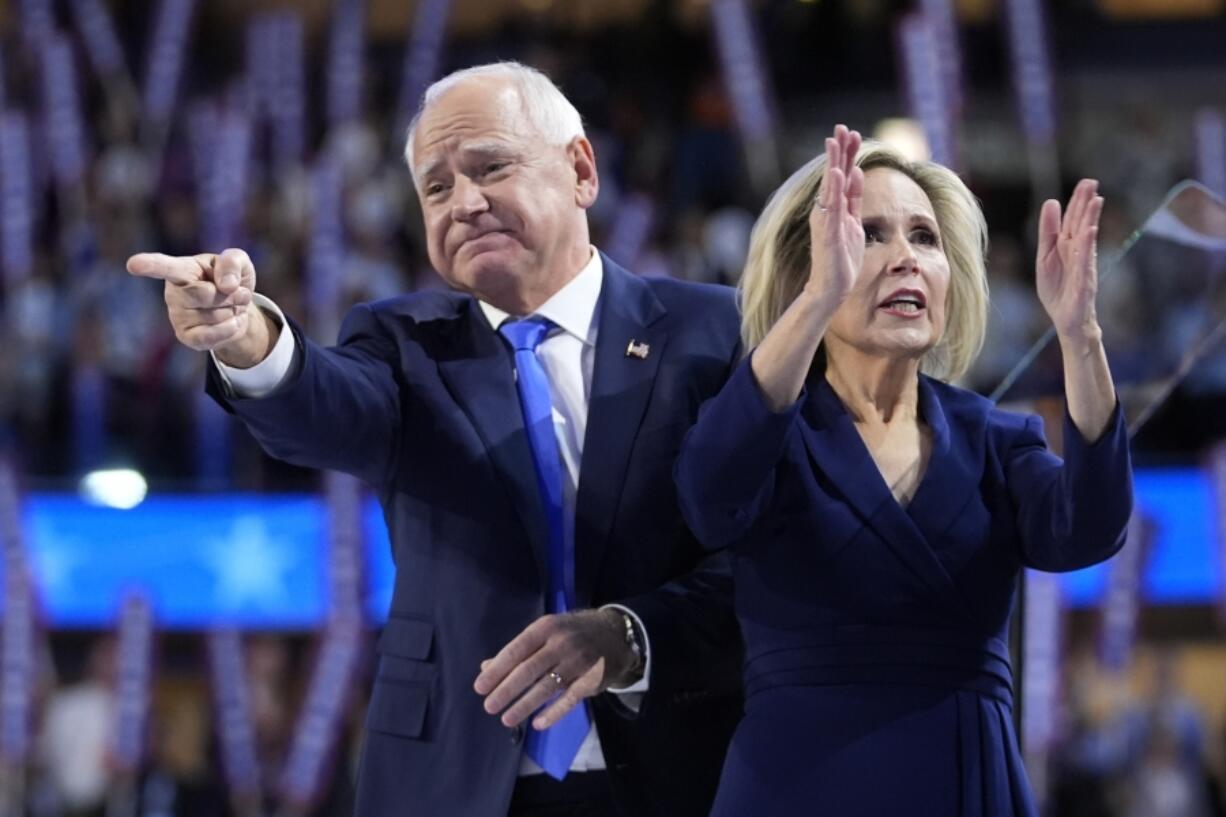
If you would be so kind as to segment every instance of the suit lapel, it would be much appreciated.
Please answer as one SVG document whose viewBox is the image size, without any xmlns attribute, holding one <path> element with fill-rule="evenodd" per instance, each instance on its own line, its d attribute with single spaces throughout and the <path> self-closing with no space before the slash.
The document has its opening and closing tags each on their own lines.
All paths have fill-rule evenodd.
<svg viewBox="0 0 1226 817">
<path fill-rule="evenodd" d="M 602 255 L 604 273 L 599 305 L 599 319 L 592 385 L 576 503 L 575 526 L 576 562 L 576 596 L 581 605 L 590 604 L 597 572 L 605 550 L 622 490 L 633 444 L 644 415 L 667 339 L 659 319 L 667 312 L 647 284 Z M 633 355 L 626 352 L 631 341 L 648 346 L 645 354 Z"/>
<path fill-rule="evenodd" d="M 984 458 L 983 447 L 985 439 L 986 412 L 973 413 L 961 410 L 953 402 L 945 406 L 933 384 L 927 377 L 920 377 L 920 413 L 933 434 L 933 446 L 926 473 L 907 511 L 929 542 L 939 542 L 977 489 Z M 956 416 L 956 422 L 951 425 L 949 415 Z"/>
<path fill-rule="evenodd" d="M 458 323 L 449 353 L 436 357 L 441 375 L 453 397 L 473 424 L 522 521 L 535 556 L 542 587 L 548 587 L 548 532 L 543 507 L 536 482 L 533 460 L 524 425 L 509 352 L 483 315 L 475 299 L 468 299 L 466 312 Z"/>
<path fill-rule="evenodd" d="M 952 600 L 960 598 L 951 579 L 927 541 L 908 514 L 895 500 L 838 397 L 823 377 L 809 385 L 813 390 L 803 410 L 808 421 L 802 424 L 802 436 L 812 459 L 842 496 L 877 534 L 879 539 L 898 560 L 939 598 Z"/>
</svg>

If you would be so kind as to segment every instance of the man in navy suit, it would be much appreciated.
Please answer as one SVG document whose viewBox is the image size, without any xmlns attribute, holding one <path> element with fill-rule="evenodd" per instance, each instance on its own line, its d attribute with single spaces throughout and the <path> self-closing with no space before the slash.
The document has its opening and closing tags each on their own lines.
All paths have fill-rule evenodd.
<svg viewBox="0 0 1226 817">
<path fill-rule="evenodd" d="M 501 63 L 458 72 L 431 86 L 410 132 L 405 153 L 422 204 L 430 260 L 456 291 L 418 293 L 353 308 L 334 347 L 316 346 L 268 299 L 256 294 L 254 266 L 242 250 L 180 258 L 144 253 L 129 260 L 130 273 L 164 280 L 170 320 L 181 343 L 213 354 L 209 391 L 244 421 L 268 453 L 293 463 L 356 473 L 378 491 L 391 535 L 398 571 L 370 706 L 358 794 L 358 813 L 474 817 L 513 815 L 707 815 L 730 734 L 739 715 L 739 645 L 724 557 L 705 557 L 680 517 L 670 472 L 681 440 L 703 400 L 717 392 L 739 356 L 737 316 L 731 290 L 632 276 L 590 245 L 586 214 L 599 190 L 595 158 L 576 111 L 544 75 L 515 63 Z"/>
</svg>

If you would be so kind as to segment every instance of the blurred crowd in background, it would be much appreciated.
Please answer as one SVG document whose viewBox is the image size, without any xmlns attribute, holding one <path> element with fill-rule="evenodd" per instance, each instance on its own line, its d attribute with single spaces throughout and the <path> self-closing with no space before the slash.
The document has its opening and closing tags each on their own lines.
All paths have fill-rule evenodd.
<svg viewBox="0 0 1226 817">
<path fill-rule="evenodd" d="M 205 356 L 180 347 L 169 330 L 159 285 L 126 275 L 124 259 L 141 250 L 190 255 L 241 245 L 254 259 L 259 287 L 318 340 L 333 340 L 347 305 L 442 285 L 425 258 L 419 210 L 403 158 L 402 65 L 415 5 L 390 2 L 201 2 L 185 4 L 189 20 L 171 116 L 153 123 L 141 108 L 158 17 L 176 2 L 38 2 L 0 6 L 0 97 L 6 113 L 28 114 L 29 261 L 8 255 L 0 294 L 0 427 L 32 487 L 68 491 L 90 469 L 124 466 L 141 471 L 153 490 L 316 490 L 319 476 L 271 461 L 202 391 Z M 817 150 L 836 121 L 872 134 L 910 113 L 901 82 L 895 26 L 913 4 L 883 0 L 766 0 L 748 3 L 777 126 L 768 152 L 747 152 L 712 32 L 708 0 L 508 0 L 486 3 L 454 2 L 434 73 L 496 59 L 516 59 L 547 71 L 581 110 L 600 165 L 601 193 L 591 215 L 595 243 L 637 273 L 736 284 L 755 217 L 772 188 Z M 1226 3 L 1205 0 L 1168 3 L 1083 0 L 1046 4 L 1056 95 L 1057 136 L 1047 146 L 1030 144 L 1019 125 L 1007 60 L 1004 1 L 956 2 L 966 95 L 957 128 L 957 167 L 983 202 L 991 229 L 992 310 L 987 347 L 965 385 L 990 394 L 1048 326 L 1033 290 L 1034 218 L 1043 195 L 1065 196 L 1080 176 L 1097 177 L 1106 200 L 1100 239 L 1104 269 L 1112 265 L 1173 184 L 1198 175 L 1197 129 L 1226 110 Z M 1211 615 L 1193 613 L 1178 624 L 1143 619 L 1144 661 L 1123 677 L 1103 677 L 1088 661 L 1067 663 L 1063 737 L 1054 753 L 1046 815 L 1187 817 L 1226 814 L 1219 781 L 1226 782 L 1226 686 L 1193 697 L 1180 679 L 1226 668 L 1220 652 L 1182 648 L 1219 638 Z M 36 762 L 25 784 L 28 813 L 42 815 L 139 813 L 147 817 L 279 813 L 274 806 L 234 801 L 220 775 L 201 640 L 187 633 L 162 637 L 146 767 L 129 785 L 139 796 L 116 806 L 117 775 L 108 772 L 106 729 L 114 706 L 113 645 L 105 634 L 60 633 L 46 658 L 59 682 L 41 688 Z M 1210 346 L 1135 441 L 1139 463 L 1195 463 L 1226 434 L 1226 355 Z M 311 646 L 308 636 L 270 634 L 248 639 L 253 721 L 269 770 L 283 753 Z M 69 45 L 79 127 L 80 172 L 65 175 L 57 157 L 47 67 L 27 19 L 45 6 Z M 252 30 L 288 11 L 302 38 L 300 84 L 299 136 L 278 129 L 276 107 L 258 90 L 262 40 Z M 351 719 L 316 814 L 347 814 L 358 719 Z M 107 10 L 120 41 L 123 69 L 99 76 L 81 8 Z M 347 74 L 337 67 L 345 9 L 359 9 L 358 66 Z M 1146 327 L 1148 340 L 1187 344 L 1180 324 Z M 1035 172 L 1036 150 L 1057 175 L 1044 186 Z M 12 171 L 0 143 L 0 173 Z"/>
</svg>

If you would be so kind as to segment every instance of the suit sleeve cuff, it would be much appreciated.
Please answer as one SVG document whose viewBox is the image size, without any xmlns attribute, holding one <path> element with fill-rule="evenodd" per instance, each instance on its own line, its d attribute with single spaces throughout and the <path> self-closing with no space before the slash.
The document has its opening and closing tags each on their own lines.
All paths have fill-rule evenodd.
<svg viewBox="0 0 1226 817">
<path fill-rule="evenodd" d="M 765 447 L 772 464 L 782 455 L 782 450 L 808 396 L 807 386 L 802 387 L 797 399 L 790 405 L 777 412 L 770 407 L 753 371 L 751 353 L 732 375 L 726 388 L 734 398 L 728 402 L 727 420 L 737 423 L 735 427 L 748 429 L 752 432 L 743 436 L 753 441 L 749 447 L 756 451 Z M 769 441 L 769 445 L 763 446 L 764 441 Z"/>
<path fill-rule="evenodd" d="M 1098 437 L 1092 442 L 1086 439 L 1070 415 L 1066 405 L 1063 421 L 1064 448 L 1066 453 L 1073 448 L 1083 456 L 1101 456 L 1100 452 L 1108 453 L 1128 446 L 1128 430 L 1121 402 L 1117 395 L 1114 407 L 1106 425 Z"/>
<path fill-rule="evenodd" d="M 733 373 L 721 392 L 700 410 L 699 422 L 690 433 L 681 458 L 690 462 L 689 469 L 699 468 L 705 473 L 692 481 L 708 503 L 741 505 L 759 492 L 767 478 L 784 455 L 808 392 L 802 389 L 798 399 L 783 411 L 775 412 L 769 407 L 752 371 L 751 358 L 746 358 Z"/>
<path fill-rule="evenodd" d="M 643 670 L 641 678 L 630 686 L 622 688 L 611 687 L 606 691 L 621 696 L 621 702 L 637 712 L 641 704 L 641 698 L 649 689 L 652 655 L 649 636 L 648 632 L 639 616 L 630 608 L 617 604 L 604 605 L 601 609 L 614 609 L 629 615 L 633 620 L 638 630 L 643 636 Z"/>
<path fill-rule="evenodd" d="M 273 301 L 257 292 L 253 298 L 255 304 L 274 319 L 283 330 L 268 357 L 251 368 L 243 369 L 228 366 L 220 361 L 211 350 L 210 355 L 220 377 L 226 388 L 232 396 L 240 398 L 262 398 L 274 392 L 282 383 L 292 368 L 297 349 L 293 331 L 285 331 L 288 324 L 283 313 Z"/>
</svg>

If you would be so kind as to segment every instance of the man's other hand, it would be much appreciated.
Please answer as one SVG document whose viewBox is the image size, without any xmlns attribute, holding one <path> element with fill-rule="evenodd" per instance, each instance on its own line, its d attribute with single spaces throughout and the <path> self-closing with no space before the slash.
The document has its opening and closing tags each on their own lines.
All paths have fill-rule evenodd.
<svg viewBox="0 0 1226 817">
<path fill-rule="evenodd" d="M 599 694 L 611 687 L 628 685 L 639 658 L 626 642 L 623 614 L 617 610 L 599 609 L 544 616 L 532 623 L 493 658 L 483 662 L 474 686 L 478 694 L 485 696 L 485 710 L 491 714 L 500 713 L 503 724 L 512 728 L 548 704 L 531 722 L 538 731 L 549 728 L 585 698 Z"/>
</svg>

